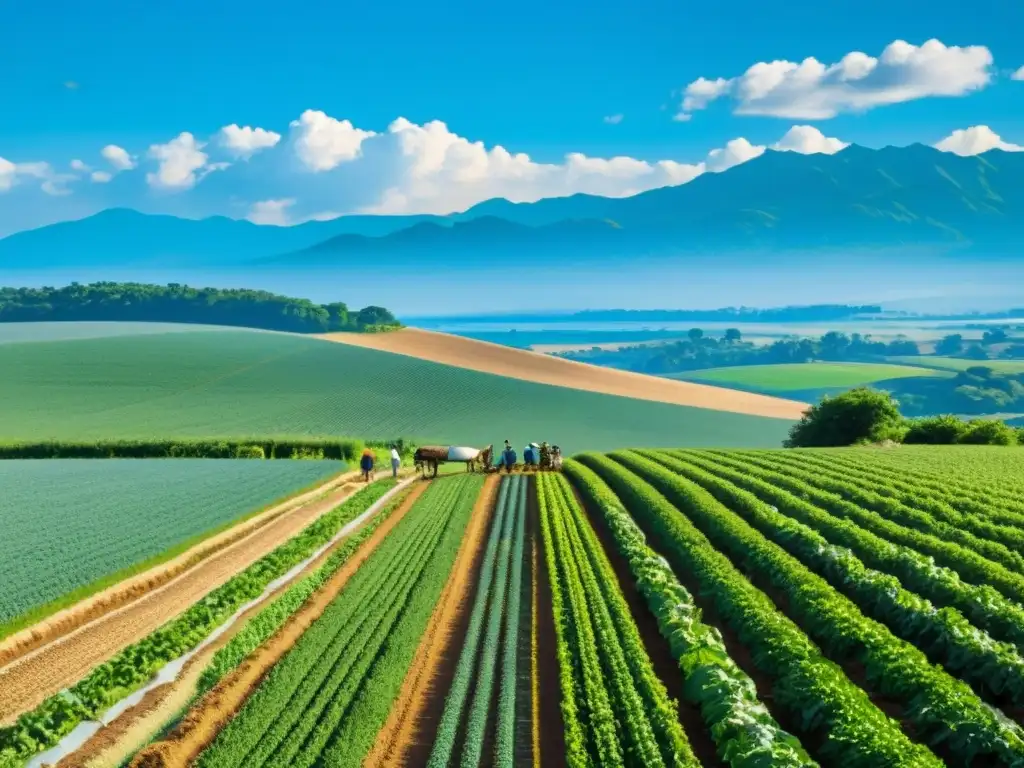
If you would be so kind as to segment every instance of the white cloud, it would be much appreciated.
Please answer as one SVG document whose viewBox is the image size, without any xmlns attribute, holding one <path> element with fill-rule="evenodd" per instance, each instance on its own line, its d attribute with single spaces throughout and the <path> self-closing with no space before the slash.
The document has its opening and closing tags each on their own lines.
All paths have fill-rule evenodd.
<svg viewBox="0 0 1024 768">
<path fill-rule="evenodd" d="M 938 142 L 933 146 L 942 151 L 951 152 L 963 156 L 973 156 L 994 149 L 1012 152 L 1024 151 L 1024 146 L 1014 144 L 1006 142 L 988 126 L 980 125 L 963 129 L 955 130 L 947 137 Z"/>
<path fill-rule="evenodd" d="M 91 181 L 95 183 L 106 183 L 112 180 L 112 175 L 110 172 L 102 171 L 93 171 L 90 175 Z"/>
<path fill-rule="evenodd" d="M 1020 81 L 1024 81 L 1024 66 L 1022 66 L 1012 74 L 1011 77 L 1012 80 Z"/>
<path fill-rule="evenodd" d="M 624 115 L 620 113 L 603 117 L 603 122 L 611 125 L 616 125 L 622 122 L 624 118 Z"/>
<path fill-rule="evenodd" d="M 232 124 L 222 128 L 219 133 L 220 143 L 238 157 L 249 157 L 262 150 L 269 149 L 277 145 L 281 138 L 281 134 L 258 127 L 254 128 L 249 126 L 241 127 L 236 124 Z"/>
<path fill-rule="evenodd" d="M 79 178 L 73 174 L 57 173 L 49 163 L 43 162 L 14 163 L 0 157 L 0 192 L 7 192 L 20 182 L 22 178 L 31 178 L 39 181 L 41 189 L 47 194 L 54 196 L 63 196 L 71 193 L 66 184 Z"/>
<path fill-rule="evenodd" d="M 156 173 L 148 173 L 146 177 L 148 183 L 153 187 L 171 190 L 181 190 L 191 188 L 204 175 L 203 171 L 206 167 L 208 155 L 201 151 L 205 144 L 197 141 L 190 132 L 182 132 L 179 136 L 165 144 L 153 145 L 149 148 L 149 157 L 160 162 Z"/>
<path fill-rule="evenodd" d="M 124 149 L 113 144 L 105 146 L 100 153 L 117 172 L 130 170 L 136 167 L 136 163 L 133 157 Z"/>
<path fill-rule="evenodd" d="M 810 56 L 799 63 L 782 60 L 755 63 L 741 76 L 711 80 L 701 77 L 686 87 L 680 115 L 706 108 L 711 102 L 728 95 L 734 100 L 736 114 L 806 119 L 828 119 L 842 112 L 862 112 L 875 107 L 937 96 L 961 96 L 984 87 L 991 81 L 993 57 L 985 46 L 947 46 L 934 38 L 918 47 L 899 39 L 888 45 L 877 59 L 859 51 L 848 53 L 837 63 L 826 65 Z"/>
<path fill-rule="evenodd" d="M 16 182 L 17 176 L 17 165 L 0 156 L 0 192 L 5 192 L 11 189 Z"/>
<path fill-rule="evenodd" d="M 724 148 L 711 150 L 705 163 L 706 170 L 713 172 L 720 172 L 758 157 L 765 152 L 766 147 L 752 144 L 746 139 L 741 137 L 728 142 Z"/>
<path fill-rule="evenodd" d="M 91 168 L 80 159 L 73 159 L 70 163 L 70 168 L 75 171 L 80 172 L 88 172 Z"/>
<path fill-rule="evenodd" d="M 836 138 L 827 137 L 818 129 L 808 125 L 792 126 L 786 133 L 772 148 L 779 151 L 793 151 L 802 154 L 834 154 L 850 145 Z"/>
<path fill-rule="evenodd" d="M 289 224 L 288 209 L 296 203 L 294 197 L 284 199 L 274 199 L 256 202 L 251 205 L 247 219 L 255 224 L 270 225 L 279 225 L 283 226 Z"/>
<path fill-rule="evenodd" d="M 338 120 L 327 115 L 323 111 L 307 110 L 296 120 L 291 122 L 295 151 L 300 160 L 310 171 L 327 171 L 335 168 L 342 163 L 354 160 L 360 156 L 363 141 L 377 134 L 371 131 L 365 131 L 355 128 L 349 120 Z"/>
</svg>

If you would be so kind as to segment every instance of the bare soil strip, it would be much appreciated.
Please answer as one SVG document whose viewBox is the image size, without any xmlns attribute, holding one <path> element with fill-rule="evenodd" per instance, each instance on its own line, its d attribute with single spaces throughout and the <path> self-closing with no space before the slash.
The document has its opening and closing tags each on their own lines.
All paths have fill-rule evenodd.
<svg viewBox="0 0 1024 768">
<path fill-rule="evenodd" d="M 341 547 L 376 517 L 372 515 L 309 564 L 290 581 L 282 585 L 269 598 L 242 614 L 232 627 L 188 661 L 174 680 L 149 691 L 139 703 L 129 708 L 114 720 L 105 726 L 77 750 L 57 763 L 57 768 L 118 768 L 133 753 L 147 744 L 185 709 L 196 694 L 201 674 L 218 650 L 224 646 L 275 598 L 295 583 L 316 571 Z M 387 502 L 387 506 L 400 499 L 404 502 L 404 495 L 400 495 Z M 414 486 L 398 493 L 408 494 L 416 490 Z"/>
<path fill-rule="evenodd" d="M 131 762 L 131 768 L 185 768 L 210 744 L 225 725 L 239 710 L 273 667 L 291 648 L 307 629 L 319 618 L 352 576 L 371 555 L 388 534 L 404 517 L 430 483 L 422 482 L 415 485 L 404 501 L 327 583 L 276 633 L 233 672 L 200 699 L 167 738 L 144 749 Z"/>
<path fill-rule="evenodd" d="M 374 334 L 337 333 L 319 335 L 325 340 L 418 358 L 444 364 L 531 382 L 671 404 L 791 420 L 799 419 L 810 405 L 805 403 L 708 385 L 674 380 L 597 366 L 487 342 L 413 328 L 407 328 L 398 331 Z"/>
<path fill-rule="evenodd" d="M 0 671 L 13 661 L 79 627 L 125 605 L 168 582 L 201 561 L 292 510 L 344 485 L 358 477 L 358 472 L 349 472 L 334 478 L 319 487 L 286 500 L 275 506 L 197 544 L 177 557 L 118 583 L 44 619 L 33 625 L 0 641 Z"/>
<path fill-rule="evenodd" d="M 470 616 L 474 589 L 482 563 L 486 534 L 493 514 L 499 481 L 498 475 L 491 475 L 487 479 L 475 505 L 453 569 L 427 627 L 388 719 L 363 764 L 364 768 L 382 768 L 386 766 L 421 766 L 427 762 L 458 660 L 462 642 Z"/>
<path fill-rule="evenodd" d="M 55 693 L 78 682 L 94 667 L 110 658 L 126 646 L 145 637 L 235 575 L 297 534 L 317 518 L 336 507 L 355 492 L 359 485 L 349 482 L 319 500 L 291 509 L 243 538 L 232 543 L 156 589 L 146 593 L 131 603 L 96 619 L 14 661 L 0 671 L 0 725 L 12 722 L 21 713 L 30 710 Z"/>
</svg>

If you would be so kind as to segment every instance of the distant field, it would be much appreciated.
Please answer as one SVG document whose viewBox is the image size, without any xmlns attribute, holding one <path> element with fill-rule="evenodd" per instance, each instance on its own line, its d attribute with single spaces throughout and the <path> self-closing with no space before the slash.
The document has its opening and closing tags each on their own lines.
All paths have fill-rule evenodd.
<svg viewBox="0 0 1024 768">
<path fill-rule="evenodd" d="M 763 447 L 779 446 L 791 423 L 787 421 L 627 398 L 534 383 L 373 350 L 289 335 L 240 331 L 213 331 L 0 345 L 0 439 L 12 440 L 289 435 L 344 436 L 387 439 L 400 436 L 461 444 L 500 444 L 506 437 L 516 444 L 545 440 L 559 444 L 565 451 L 609 449 L 626 445 L 709 445 Z"/>
<path fill-rule="evenodd" d="M 971 367 L 981 366 L 990 368 L 997 372 L 1004 373 L 1024 373 L 1024 361 L 1014 360 L 970 360 L 947 357 L 898 357 L 888 358 L 893 363 L 910 363 L 923 366 L 927 366 L 942 370 L 957 371 L 963 371 Z"/>
<path fill-rule="evenodd" d="M 174 459 L 126 460 L 0 460 L 0 525 L 4 543 L 0 550 L 0 624 L 103 578 L 129 568 L 220 527 L 343 470 L 341 462 Z"/>
<path fill-rule="evenodd" d="M 845 363 L 798 363 L 785 364 L 722 367 L 675 374 L 672 378 L 779 393 L 828 388 L 850 388 L 898 378 L 947 376 L 941 371 L 906 365 Z"/>
<path fill-rule="evenodd" d="M 0 344 L 81 339 L 185 332 L 224 331 L 222 326 L 199 325 L 166 323 L 128 322 L 97 322 L 49 322 L 27 323 L 0 323 Z"/>
</svg>

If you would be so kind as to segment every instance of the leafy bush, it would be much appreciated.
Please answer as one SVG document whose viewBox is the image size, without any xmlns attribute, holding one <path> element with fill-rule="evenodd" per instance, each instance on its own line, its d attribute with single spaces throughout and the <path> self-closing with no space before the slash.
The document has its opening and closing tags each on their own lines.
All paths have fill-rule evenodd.
<svg viewBox="0 0 1024 768">
<path fill-rule="evenodd" d="M 897 402 L 887 393 L 860 387 L 833 397 L 826 396 L 817 404 L 811 407 L 791 430 L 789 437 L 785 443 L 786 447 L 835 447 L 867 442 L 880 442 L 884 440 L 901 440 L 905 427 Z"/>
<path fill-rule="evenodd" d="M 949 445 L 959 443 L 968 428 L 967 423 L 955 416 L 949 415 L 943 415 L 912 420 L 903 440 L 904 443 L 911 444 Z"/>
<path fill-rule="evenodd" d="M 959 440 L 960 444 L 981 445 L 995 445 L 1008 446 L 1017 444 L 1017 435 L 1015 430 L 1004 422 L 996 419 L 988 420 L 979 419 L 965 424 L 966 428 Z"/>
</svg>

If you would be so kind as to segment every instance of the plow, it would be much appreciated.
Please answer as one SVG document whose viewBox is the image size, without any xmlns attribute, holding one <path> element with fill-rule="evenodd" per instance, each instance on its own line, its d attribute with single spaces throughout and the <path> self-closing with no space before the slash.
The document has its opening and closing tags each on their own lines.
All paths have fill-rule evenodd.
<svg viewBox="0 0 1024 768">
<path fill-rule="evenodd" d="M 499 462 L 494 464 L 494 446 L 490 445 L 484 448 L 477 448 L 461 446 L 420 446 L 414 453 L 414 466 L 426 477 L 437 477 L 439 465 L 450 463 L 465 463 L 467 472 L 495 473 L 503 470 L 508 473 L 515 472 L 561 471 L 562 459 L 560 447 L 533 443 L 527 449 L 521 463 L 515 452 L 507 447 L 499 456 Z"/>
</svg>

